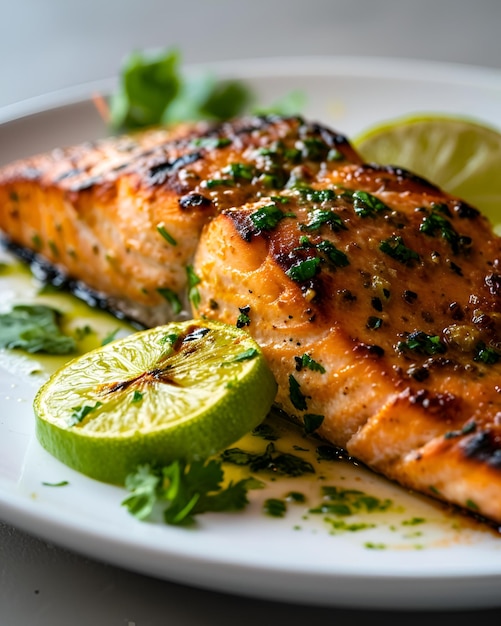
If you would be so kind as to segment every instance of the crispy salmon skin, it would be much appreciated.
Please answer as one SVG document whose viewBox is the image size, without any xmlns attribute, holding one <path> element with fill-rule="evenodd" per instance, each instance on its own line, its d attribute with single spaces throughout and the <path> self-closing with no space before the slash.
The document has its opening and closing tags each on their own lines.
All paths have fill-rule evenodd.
<svg viewBox="0 0 501 626">
<path fill-rule="evenodd" d="M 235 120 L 219 125 L 197 124 L 166 130 L 151 130 L 136 136 L 107 139 L 93 146 L 79 146 L 17 162 L 0 171 L 0 226 L 9 242 L 56 266 L 63 274 L 111 300 L 116 307 L 148 326 L 182 314 L 217 319 L 246 328 L 262 347 L 279 385 L 276 404 L 297 422 L 315 426 L 317 434 L 399 484 L 453 504 L 501 524 L 501 239 L 493 233 L 490 223 L 476 209 L 409 172 L 395 167 L 364 163 L 342 134 L 300 118 L 260 117 Z"/>
</svg>

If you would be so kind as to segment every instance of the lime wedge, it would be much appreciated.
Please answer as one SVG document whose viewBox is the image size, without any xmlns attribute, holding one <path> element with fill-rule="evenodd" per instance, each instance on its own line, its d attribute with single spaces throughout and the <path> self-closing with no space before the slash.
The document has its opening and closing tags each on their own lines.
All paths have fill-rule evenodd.
<svg viewBox="0 0 501 626">
<path fill-rule="evenodd" d="M 233 326 L 216 322 L 190 320 L 166 325 L 135 333 L 78 357 L 52 375 L 37 393 L 34 402 L 37 438 L 44 448 L 65 464 L 95 479 L 116 484 L 123 484 L 127 475 L 144 463 L 165 465 L 175 460 L 190 461 L 207 458 L 226 448 L 264 420 L 273 402 L 277 387 L 273 376 L 258 346 L 248 333 Z"/>
<path fill-rule="evenodd" d="M 354 140 L 354 144 L 365 161 L 403 167 L 433 182 L 447 192 L 457 196 L 477 208 L 488 217 L 498 233 L 501 234 L 501 133 L 481 122 L 441 115 L 425 115 L 402 118 L 373 127 Z"/>
</svg>

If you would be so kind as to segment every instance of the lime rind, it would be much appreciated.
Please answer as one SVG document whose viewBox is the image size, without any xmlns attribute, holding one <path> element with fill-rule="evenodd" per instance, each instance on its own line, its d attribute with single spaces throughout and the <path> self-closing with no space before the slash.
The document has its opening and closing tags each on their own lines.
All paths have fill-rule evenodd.
<svg viewBox="0 0 501 626">
<path fill-rule="evenodd" d="M 489 220 L 497 233 L 501 232 L 501 134 L 500 130 L 477 119 L 437 113 L 425 113 L 407 116 L 384 122 L 370 129 L 354 139 L 354 145 L 366 161 L 387 165 L 399 166 L 423 177 L 448 192 L 478 208 Z"/>
<path fill-rule="evenodd" d="M 195 322 L 198 327 L 211 328 L 210 339 L 197 346 L 193 342 L 182 358 L 175 350 L 169 357 L 169 350 L 158 341 L 165 332 L 184 332 L 190 323 L 180 322 L 134 334 L 75 359 L 55 373 L 42 387 L 35 398 L 36 434 L 41 445 L 57 458 L 74 469 L 103 482 L 123 484 L 125 477 L 142 463 L 167 464 L 177 459 L 190 460 L 207 458 L 226 448 L 263 421 L 272 405 L 278 386 L 258 346 L 246 331 L 215 322 Z M 169 376 L 173 372 L 175 384 L 151 380 L 136 387 L 127 381 L 155 369 L 163 355 Z M 234 359 L 246 350 L 251 350 L 254 357 L 240 361 Z M 72 418 L 83 406 L 89 409 L 81 421 Z M 108 386 L 118 382 L 126 385 L 109 393 Z"/>
</svg>

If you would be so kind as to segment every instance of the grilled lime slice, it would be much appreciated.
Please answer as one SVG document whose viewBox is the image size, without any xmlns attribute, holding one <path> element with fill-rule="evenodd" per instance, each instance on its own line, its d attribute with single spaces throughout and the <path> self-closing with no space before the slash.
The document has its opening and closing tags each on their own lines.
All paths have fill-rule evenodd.
<svg viewBox="0 0 501 626">
<path fill-rule="evenodd" d="M 480 122 L 444 115 L 424 115 L 397 119 L 371 128 L 353 141 L 365 161 L 403 167 L 431 181 L 446 191 L 459 197 L 476 207 L 488 217 L 498 233 L 501 234 L 501 133 Z"/>
<path fill-rule="evenodd" d="M 122 484 L 128 474 L 144 463 L 167 464 L 177 459 L 184 460 L 204 459 L 224 449 L 260 423 L 268 413 L 276 393 L 276 382 L 257 344 L 244 330 L 218 322 L 189 320 L 178 322 L 135 333 L 94 350 L 72 361 L 52 375 L 40 389 L 34 400 L 37 438 L 44 448 L 65 464 L 91 477 L 109 483 Z"/>
</svg>

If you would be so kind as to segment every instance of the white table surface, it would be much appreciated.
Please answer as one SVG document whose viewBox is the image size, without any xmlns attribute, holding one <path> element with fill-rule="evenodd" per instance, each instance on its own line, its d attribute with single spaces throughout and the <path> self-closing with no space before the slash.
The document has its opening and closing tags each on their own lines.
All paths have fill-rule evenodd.
<svg viewBox="0 0 501 626">
<path fill-rule="evenodd" d="M 1 0 L 0 39 L 0 106 L 70 86 L 116 75 L 123 57 L 133 49 L 179 47 L 187 63 L 244 58 L 313 55 L 369 55 L 446 61 L 501 68 L 501 1 L 497 0 L 230 0 L 85 0 Z M 376 617 L 373 611 L 288 605 L 195 589 L 143 576 L 69 552 L 0 522 L 0 626 L 173 626 L 279 624 L 363 623 Z M 465 625 L 478 618 L 501 622 L 501 607 L 477 611 L 412 613 L 383 611 L 378 613 L 387 624 L 450 623 Z"/>
</svg>

